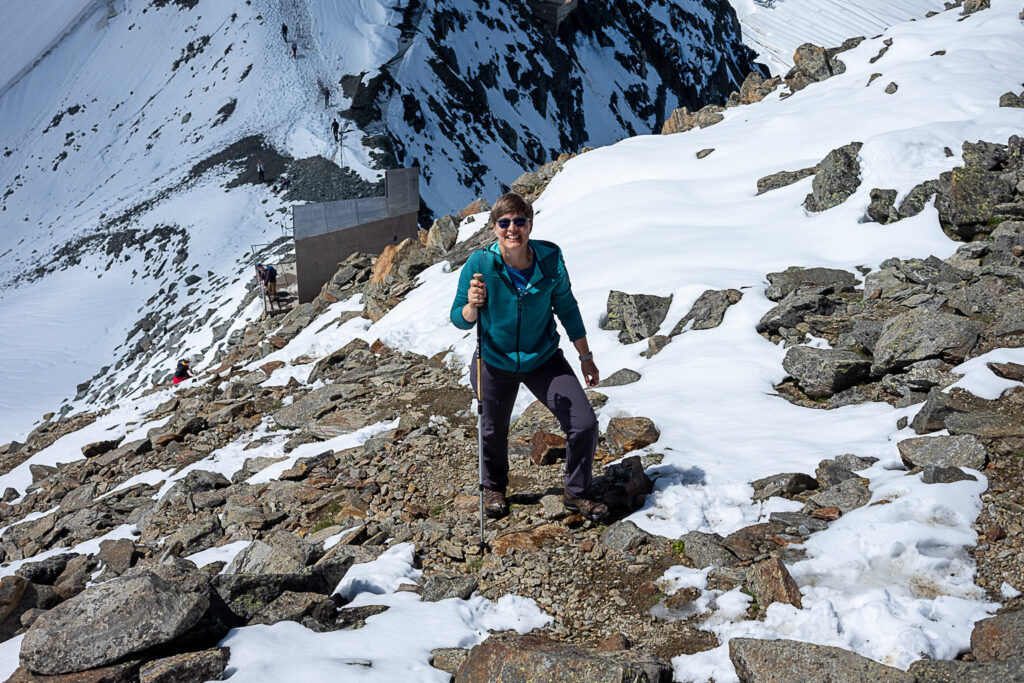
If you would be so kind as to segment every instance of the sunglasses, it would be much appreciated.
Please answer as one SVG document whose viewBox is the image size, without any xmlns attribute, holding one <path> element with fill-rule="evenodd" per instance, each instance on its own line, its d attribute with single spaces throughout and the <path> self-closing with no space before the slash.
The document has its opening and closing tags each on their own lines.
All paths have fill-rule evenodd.
<svg viewBox="0 0 1024 683">
<path fill-rule="evenodd" d="M 522 217 L 517 217 L 512 219 L 506 218 L 499 219 L 496 223 L 498 227 L 504 230 L 508 229 L 513 224 L 517 227 L 522 228 L 528 223 L 529 219 Z"/>
</svg>

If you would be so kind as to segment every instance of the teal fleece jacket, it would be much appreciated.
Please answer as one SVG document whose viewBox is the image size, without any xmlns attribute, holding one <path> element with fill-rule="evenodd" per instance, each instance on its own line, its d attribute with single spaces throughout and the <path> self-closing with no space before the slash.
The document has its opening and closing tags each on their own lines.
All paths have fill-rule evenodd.
<svg viewBox="0 0 1024 683">
<path fill-rule="evenodd" d="M 529 372 L 543 364 L 555 354 L 559 346 L 559 338 L 554 319 L 556 314 L 572 342 L 585 336 L 586 332 L 559 247 L 551 242 L 530 239 L 529 245 L 533 248 L 536 266 L 525 293 L 520 297 L 507 272 L 497 243 L 473 253 L 461 270 L 457 292 L 450 313 L 451 322 L 460 329 L 470 329 L 475 325 L 463 319 L 462 309 L 468 302 L 468 287 L 474 273 L 482 273 L 487 291 L 487 303 L 479 312 L 483 330 L 482 357 L 489 366 L 513 372 Z"/>
</svg>

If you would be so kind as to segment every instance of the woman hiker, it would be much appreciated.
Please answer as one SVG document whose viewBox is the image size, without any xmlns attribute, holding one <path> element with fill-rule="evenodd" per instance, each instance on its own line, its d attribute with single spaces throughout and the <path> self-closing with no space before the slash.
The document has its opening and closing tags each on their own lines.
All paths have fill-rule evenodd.
<svg viewBox="0 0 1024 683">
<path fill-rule="evenodd" d="M 510 419 L 520 384 L 524 385 L 551 410 L 567 434 L 563 501 L 566 508 L 598 522 L 608 516 L 607 506 L 593 498 L 589 491 L 598 436 L 598 422 L 583 389 L 560 348 L 554 317 L 558 317 L 574 345 L 588 386 L 596 386 L 600 377 L 588 345 L 586 333 L 559 246 L 547 241 L 530 240 L 533 223 L 533 207 L 516 193 L 507 193 L 496 201 L 490 215 L 497 242 L 473 253 L 463 267 L 450 316 L 455 327 L 470 330 L 479 318 L 482 328 L 482 472 L 484 510 L 491 518 L 509 514 L 505 495 L 508 482 L 508 435 Z M 471 367 L 471 383 L 476 390 L 478 378 L 475 357 Z"/>
</svg>

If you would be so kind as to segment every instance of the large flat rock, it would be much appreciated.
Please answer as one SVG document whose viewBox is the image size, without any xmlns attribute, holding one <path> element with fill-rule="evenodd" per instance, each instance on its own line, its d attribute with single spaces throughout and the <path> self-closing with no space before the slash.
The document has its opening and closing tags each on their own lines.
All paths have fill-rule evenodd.
<svg viewBox="0 0 1024 683">
<path fill-rule="evenodd" d="M 115 579 L 89 589 L 41 615 L 26 633 L 21 648 L 21 664 L 32 672 L 50 675 L 71 673 L 101 667 L 115 662 L 125 656 L 174 639 L 197 623 L 210 605 L 206 594 L 183 591 L 179 586 L 148 572 L 139 575 Z"/>
</svg>

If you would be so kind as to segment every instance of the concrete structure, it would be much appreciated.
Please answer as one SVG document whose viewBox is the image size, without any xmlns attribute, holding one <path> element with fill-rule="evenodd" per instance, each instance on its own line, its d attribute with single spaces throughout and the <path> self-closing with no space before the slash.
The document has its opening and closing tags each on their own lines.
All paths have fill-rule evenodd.
<svg viewBox="0 0 1024 683">
<path fill-rule="evenodd" d="M 293 208 L 293 222 L 296 260 L 298 299 L 301 304 L 311 301 L 320 293 L 321 288 L 337 271 L 339 263 L 354 252 L 379 253 L 387 244 L 396 244 L 409 237 L 417 237 L 419 203 L 418 180 L 418 167 L 385 171 L 385 196 L 302 205 Z"/>
<path fill-rule="evenodd" d="M 534 14 L 553 34 L 557 33 L 559 26 L 577 6 L 579 0 L 528 0 L 529 5 Z"/>
</svg>

